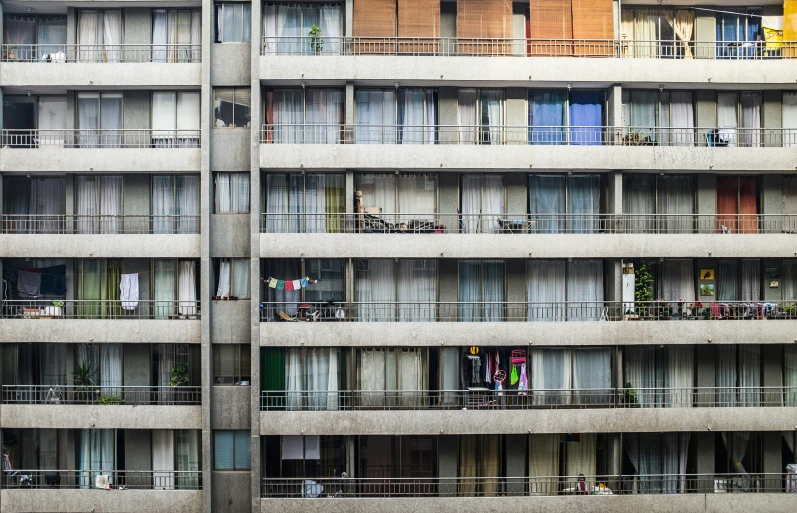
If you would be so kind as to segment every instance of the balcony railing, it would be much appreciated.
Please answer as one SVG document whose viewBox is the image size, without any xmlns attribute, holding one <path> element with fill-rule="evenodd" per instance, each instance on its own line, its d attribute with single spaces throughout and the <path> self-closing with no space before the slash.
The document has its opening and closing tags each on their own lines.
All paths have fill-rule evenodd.
<svg viewBox="0 0 797 513">
<path fill-rule="evenodd" d="M 261 215 L 260 233 L 349 233 L 414 234 L 712 234 L 774 234 L 797 233 L 797 215 L 781 214 L 533 214 L 523 213 L 517 214 L 403 213 L 399 214 L 389 213 L 372 214 L 362 213 L 266 213 Z"/>
<path fill-rule="evenodd" d="M 797 491 L 797 478 L 792 474 L 737 473 L 733 474 L 658 474 L 636 475 L 569 476 L 491 477 L 399 477 L 371 478 L 263 478 L 261 493 L 263 498 L 374 498 L 475 497 L 641 494 L 708 493 L 718 492 L 729 493 L 780 493 Z"/>
<path fill-rule="evenodd" d="M 40 148 L 44 149 L 67 148 L 96 149 L 101 148 L 199 148 L 201 131 L 197 130 L 110 129 L 3 129 L 2 134 L 2 148 Z"/>
<path fill-rule="evenodd" d="M 9 234 L 196 234 L 200 233 L 200 216 L 189 215 L 52 215 L 2 214 L 0 218 L 0 233 Z"/>
<path fill-rule="evenodd" d="M 490 410 L 577 409 L 610 408 L 680 408 L 705 407 L 797 407 L 797 387 L 702 387 L 660 388 L 634 388 L 498 390 L 428 390 L 352 391 L 334 390 L 312 391 L 261 391 L 261 411 L 354 411 L 407 410 Z"/>
<path fill-rule="evenodd" d="M 72 44 L 2 44 L 2 62 L 72 63 L 201 63 L 201 44 L 118 44 L 96 45 Z"/>
<path fill-rule="evenodd" d="M 15 469 L 3 471 L 3 487 L 9 489 L 96 489 L 98 476 L 107 476 L 109 487 L 113 489 L 164 490 L 202 490 L 202 471 L 156 470 L 34 470 Z"/>
<path fill-rule="evenodd" d="M 698 127 L 684 128 L 656 127 L 572 126 L 445 125 L 289 124 L 278 123 L 262 125 L 261 144 L 363 144 L 402 145 L 521 145 L 544 146 L 638 146 L 680 147 L 797 147 L 797 129 L 780 128 Z"/>
<path fill-rule="evenodd" d="M 127 320 L 136 319 L 188 319 L 195 320 L 200 318 L 200 302 L 194 300 L 51 300 L 39 299 L 41 300 L 10 300 L 0 301 L 0 318 L 9 319 L 121 319 Z"/>
<path fill-rule="evenodd" d="M 107 405 L 201 405 L 201 387 L 193 386 L 85 386 L 63 385 L 2 385 L 2 404 L 64 405 L 90 405 L 94 404 Z"/>
<path fill-rule="evenodd" d="M 661 320 L 756 320 L 797 319 L 797 301 L 766 302 L 746 301 L 718 301 L 714 302 L 673 300 L 644 302 L 590 301 L 532 302 L 491 302 L 487 301 L 455 302 L 262 302 L 260 306 L 262 322 L 507 322 L 622 321 Z"/>
<path fill-rule="evenodd" d="M 524 38 L 392 37 L 267 37 L 262 38 L 261 55 L 324 56 L 417 56 L 538 57 L 641 58 L 680 59 L 727 59 L 731 60 L 794 59 L 797 55 L 797 42 L 789 41 L 774 43 L 747 41 L 697 41 L 608 39 L 546 39 Z"/>
</svg>

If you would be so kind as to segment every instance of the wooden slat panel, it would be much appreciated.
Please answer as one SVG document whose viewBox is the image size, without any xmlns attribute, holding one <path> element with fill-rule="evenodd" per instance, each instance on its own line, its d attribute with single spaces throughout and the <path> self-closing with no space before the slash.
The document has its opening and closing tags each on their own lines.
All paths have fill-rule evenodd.
<svg viewBox="0 0 797 513">
<path fill-rule="evenodd" d="M 396 37 L 396 0 L 354 0 L 354 6 L 352 33 L 354 37 Z M 365 42 L 355 45 L 354 50 L 358 53 L 391 53 L 395 50 L 393 45 L 377 42 Z"/>
<path fill-rule="evenodd" d="M 613 0 L 572 0 L 572 30 L 574 40 L 609 40 L 614 39 Z M 596 41 L 580 43 L 576 41 L 574 48 L 575 55 L 582 55 L 603 56 L 610 55 L 612 44 L 602 44 Z"/>
<path fill-rule="evenodd" d="M 512 0 L 457 0 L 457 37 L 461 39 L 492 39 L 497 41 L 489 42 L 482 41 L 478 45 L 470 44 L 466 41 L 459 44 L 459 52 L 495 54 L 506 54 L 511 52 L 512 24 Z"/>
<path fill-rule="evenodd" d="M 439 42 L 434 39 L 440 37 L 440 0 L 398 0 L 398 37 L 403 38 L 422 38 L 416 43 L 399 42 L 399 53 L 414 53 L 429 54 L 438 52 Z"/>
<path fill-rule="evenodd" d="M 530 0 L 530 38 L 542 41 L 532 41 L 529 53 L 533 55 L 567 55 L 572 54 L 572 46 L 555 40 L 571 40 L 573 36 L 573 29 L 571 5 L 571 0 Z"/>
</svg>

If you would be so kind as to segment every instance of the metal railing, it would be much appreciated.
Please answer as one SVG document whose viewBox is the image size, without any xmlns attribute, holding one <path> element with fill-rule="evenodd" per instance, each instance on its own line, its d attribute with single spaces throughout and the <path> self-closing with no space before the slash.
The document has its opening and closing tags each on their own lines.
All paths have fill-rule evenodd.
<svg viewBox="0 0 797 513">
<path fill-rule="evenodd" d="M 200 302 L 195 300 L 79 300 L 65 299 L 59 300 L 31 299 L 29 300 L 8 300 L 0 301 L 0 318 L 29 320 L 36 319 L 148 319 L 189 319 L 194 320 L 200 318 Z"/>
<path fill-rule="evenodd" d="M 90 149 L 107 148 L 199 148 L 201 131 L 197 130 L 113 129 L 2 129 L 2 148 L 86 148 Z"/>
<path fill-rule="evenodd" d="M 98 476 L 107 476 L 109 488 L 116 489 L 169 490 L 201 490 L 203 485 L 202 471 L 154 470 L 38 470 L 16 469 L 3 471 L 3 487 L 10 489 L 96 489 Z"/>
<path fill-rule="evenodd" d="M 201 387 L 193 386 L 103 386 L 47 385 L 2 385 L 2 404 L 35 404 L 58 405 L 90 405 L 94 404 L 107 405 L 201 405 Z"/>
<path fill-rule="evenodd" d="M 555 409 L 735 407 L 797 407 L 797 387 L 698 387 L 660 388 L 632 388 L 497 390 L 480 389 L 462 390 L 390 390 L 386 391 L 344 390 L 325 390 L 321 391 L 293 390 L 261 391 L 260 406 L 261 411 L 350 411 L 413 410 L 510 410 Z"/>
<path fill-rule="evenodd" d="M 262 38 L 261 55 L 322 56 L 420 56 L 537 57 L 630 58 L 749 60 L 792 59 L 797 58 L 797 41 L 770 43 L 762 41 L 699 41 L 606 39 L 487 38 L 429 37 L 349 37 L 267 36 Z"/>
<path fill-rule="evenodd" d="M 608 146 L 709 147 L 797 147 L 797 129 L 778 128 L 702 127 L 676 128 L 670 127 L 558 126 L 458 125 L 380 125 L 358 124 L 303 124 L 276 123 L 263 125 L 261 132 L 261 144 L 371 144 L 394 145 L 521 145 L 544 146 Z"/>
<path fill-rule="evenodd" d="M 797 233 L 797 215 L 778 214 L 554 214 L 502 213 L 498 214 L 422 213 L 265 213 L 261 215 L 260 233 L 348 233 L 453 234 L 713 234 L 768 234 Z"/>
<path fill-rule="evenodd" d="M 1 214 L 0 219 L 0 233 L 9 234 L 196 234 L 200 233 L 200 216 L 196 215 L 69 215 L 65 214 L 53 215 Z"/>
<path fill-rule="evenodd" d="M 0 56 L 2 62 L 57 63 L 201 63 L 201 44 L 114 44 L 96 45 L 74 44 L 3 44 Z"/>
<path fill-rule="evenodd" d="M 395 477 L 373 478 L 263 478 L 261 492 L 263 498 L 340 498 L 397 497 L 408 498 L 431 497 L 473 497 L 648 494 L 705 493 L 772 493 L 797 492 L 797 478 L 791 474 L 737 473 L 733 474 L 658 474 L 636 475 L 569 476 L 491 477 Z"/>
<path fill-rule="evenodd" d="M 756 320 L 797 319 L 797 301 L 765 302 L 725 301 L 708 302 L 704 301 L 662 300 L 646 302 L 592 301 L 534 302 L 328 302 L 260 302 L 261 322 L 481 322 L 549 322 L 675 320 Z"/>
</svg>

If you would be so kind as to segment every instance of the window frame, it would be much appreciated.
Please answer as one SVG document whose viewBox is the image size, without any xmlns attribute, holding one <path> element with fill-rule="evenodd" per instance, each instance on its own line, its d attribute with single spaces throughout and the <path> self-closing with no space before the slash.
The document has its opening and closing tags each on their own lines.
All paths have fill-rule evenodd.
<svg viewBox="0 0 797 513">
<path fill-rule="evenodd" d="M 248 5 L 250 9 L 250 23 L 252 14 L 251 7 L 251 3 L 245 2 L 234 2 L 221 1 L 213 3 L 213 13 L 215 30 L 213 42 L 218 44 L 229 43 L 251 43 L 251 27 L 249 34 L 249 41 L 224 41 L 224 12 L 228 7 L 233 8 L 236 6 L 242 6 L 242 23 L 241 27 L 242 31 L 242 39 L 244 39 L 243 35 L 246 33 L 246 26 L 243 21 L 244 19 L 243 12 Z M 218 16 L 220 12 L 222 16 Z"/>
<path fill-rule="evenodd" d="M 251 443 L 249 430 L 213 430 L 213 470 L 220 471 L 251 471 Z M 218 443 L 217 438 L 219 434 L 225 435 L 229 433 L 231 437 L 231 451 L 232 467 L 219 467 L 218 458 Z M 236 449 L 243 449 L 243 447 L 239 447 L 238 444 L 242 435 L 244 441 L 248 442 L 249 452 L 248 465 L 245 467 L 238 467 L 236 461 Z"/>
<path fill-rule="evenodd" d="M 220 120 L 217 114 L 217 107 L 214 106 L 213 111 L 213 121 L 212 128 L 251 128 L 251 123 L 252 119 L 251 115 L 252 111 L 251 98 L 251 88 L 243 86 L 223 86 L 221 87 L 213 87 L 213 97 L 214 105 L 217 99 L 216 92 L 220 90 L 227 91 L 232 91 L 232 115 L 233 113 L 231 125 L 218 126 L 216 122 Z M 249 112 L 249 118 L 246 124 L 242 126 L 236 123 L 235 116 L 235 105 L 236 93 L 239 91 L 247 90 L 249 98 L 250 99 L 248 108 Z"/>
<path fill-rule="evenodd" d="M 248 344 L 213 344 L 213 386 L 251 386 L 251 346 Z M 222 350 L 232 350 L 233 367 L 234 367 L 232 376 L 221 373 Z M 248 350 L 249 366 L 249 379 L 244 380 L 244 367 L 243 363 L 246 357 L 244 349 Z M 230 382 L 228 378 L 232 378 Z"/>
</svg>

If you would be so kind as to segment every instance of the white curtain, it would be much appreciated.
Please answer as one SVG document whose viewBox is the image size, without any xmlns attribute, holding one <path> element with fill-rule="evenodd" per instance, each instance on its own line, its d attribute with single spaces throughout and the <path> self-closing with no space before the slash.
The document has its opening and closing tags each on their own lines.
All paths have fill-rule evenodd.
<svg viewBox="0 0 797 513">
<path fill-rule="evenodd" d="M 399 222 L 404 223 L 416 220 L 434 220 L 436 211 L 437 195 L 437 187 L 436 174 L 399 174 L 398 179 L 398 204 Z"/>
<path fill-rule="evenodd" d="M 153 485 L 154 489 L 165 490 L 172 490 L 175 488 L 174 471 L 174 430 L 165 430 L 157 429 L 151 431 L 152 441 L 152 462 L 153 476 Z"/>
<path fill-rule="evenodd" d="M 233 259 L 233 264 L 232 283 L 234 296 L 243 299 L 250 298 L 250 263 L 249 259 L 244 258 L 242 259 Z"/>
<path fill-rule="evenodd" d="M 596 476 L 596 457 L 597 437 L 597 433 L 582 433 L 578 435 L 578 441 L 567 441 L 565 448 L 566 452 L 565 473 L 568 476 L 576 476 L 580 474 L 587 476 Z"/>
<path fill-rule="evenodd" d="M 481 116 L 481 127 L 482 131 L 481 138 L 481 143 L 484 144 L 498 145 L 503 143 L 503 131 L 504 127 L 502 97 L 502 90 L 480 90 Z"/>
<path fill-rule="evenodd" d="M 175 203 L 174 176 L 153 175 L 152 180 L 152 213 L 154 217 L 153 224 L 153 233 L 158 234 L 168 234 L 174 232 L 174 225 Z"/>
<path fill-rule="evenodd" d="M 398 302 L 407 304 L 399 305 L 398 317 L 400 321 L 417 322 L 434 322 L 436 318 L 437 283 L 436 260 L 411 260 L 401 259 L 398 265 Z"/>
<path fill-rule="evenodd" d="M 529 461 L 530 495 L 557 495 L 558 489 L 558 478 L 554 477 L 560 475 L 559 469 L 560 453 L 560 434 L 532 434 L 529 441 Z"/>
<path fill-rule="evenodd" d="M 122 123 L 123 117 L 122 113 L 123 97 L 122 93 L 101 93 L 100 98 L 100 124 L 99 128 L 101 129 L 100 138 L 101 146 L 105 148 L 114 148 L 121 147 L 122 139 L 121 129 L 123 128 Z"/>
<path fill-rule="evenodd" d="M 156 91 L 152 93 L 152 142 L 155 147 L 169 148 L 174 146 L 175 142 L 176 114 L 176 93 Z"/>
<path fill-rule="evenodd" d="M 385 406 L 385 396 L 377 392 L 396 391 L 398 386 L 396 349 L 360 349 L 359 390 L 363 391 L 362 404 L 366 406 Z"/>
<path fill-rule="evenodd" d="M 100 181 L 99 206 L 99 214 L 101 215 L 100 226 L 101 233 L 110 234 L 121 233 L 123 218 L 121 217 L 123 213 L 123 177 L 120 175 L 116 176 L 101 176 Z"/>
<path fill-rule="evenodd" d="M 569 175 L 568 180 L 568 203 L 567 207 L 568 219 L 567 225 L 569 233 L 597 233 L 600 228 L 600 175 Z"/>
<path fill-rule="evenodd" d="M 99 213 L 99 188 L 100 176 L 84 176 L 80 175 L 76 177 L 76 201 L 77 231 L 81 234 L 97 234 L 99 225 L 97 217 Z"/>
<path fill-rule="evenodd" d="M 78 48 L 78 58 L 80 62 L 99 62 L 100 54 L 98 44 L 98 32 L 99 18 L 98 11 L 80 10 L 78 16 L 77 40 Z"/>
<path fill-rule="evenodd" d="M 186 234 L 199 233 L 199 176 L 195 175 L 178 175 L 176 178 L 176 209 L 177 233 Z"/>
<path fill-rule="evenodd" d="M 583 405 L 595 404 L 602 405 L 610 404 L 612 396 L 609 390 L 612 386 L 611 378 L 612 362 L 612 350 L 608 348 L 574 348 L 573 353 L 573 375 L 572 388 L 576 390 L 575 395 L 576 403 Z"/>
<path fill-rule="evenodd" d="M 336 410 L 338 406 L 338 390 L 339 348 L 313 348 L 306 351 L 306 369 L 305 374 L 307 378 L 308 406 L 309 410 Z"/>
<path fill-rule="evenodd" d="M 422 144 L 426 141 L 425 134 L 425 121 L 426 121 L 424 109 L 425 103 L 425 90 L 418 88 L 408 88 L 399 90 L 398 103 L 397 105 L 400 135 L 400 140 L 402 144 Z"/>
<path fill-rule="evenodd" d="M 217 292 L 216 295 L 220 297 L 226 297 L 230 296 L 231 284 L 231 264 L 230 259 L 221 259 L 219 262 L 219 272 Z"/>
<path fill-rule="evenodd" d="M 397 176 L 394 174 L 381 173 L 371 174 L 357 174 L 357 190 L 362 192 L 362 206 L 365 208 L 378 208 L 381 215 L 381 219 L 392 224 L 398 222 L 395 215 L 398 211 L 397 206 Z"/>
<path fill-rule="evenodd" d="M 322 50 L 324 54 L 338 55 L 341 51 L 341 45 L 339 40 L 343 35 L 343 17 L 342 4 L 323 4 L 318 7 L 320 20 L 319 25 L 321 29 L 323 45 Z"/>
<path fill-rule="evenodd" d="M 178 263 L 179 270 L 178 275 L 178 289 L 179 311 L 181 315 L 197 315 L 196 296 L 196 262 L 192 260 L 180 260 Z"/>
<path fill-rule="evenodd" d="M 663 218 L 663 230 L 667 233 L 692 233 L 694 229 L 694 218 L 690 216 L 695 213 L 695 200 L 694 183 L 692 177 L 685 175 L 666 175 L 660 178 L 659 195 L 659 213 Z"/>
<path fill-rule="evenodd" d="M 122 55 L 122 49 L 120 45 L 122 44 L 122 12 L 117 10 L 103 10 L 103 37 L 105 57 L 105 62 L 120 62 Z"/>
<path fill-rule="evenodd" d="M 581 321 L 602 319 L 604 294 L 603 287 L 603 269 L 601 260 L 576 260 L 568 263 L 567 289 L 568 311 L 568 320 L 577 320 Z"/>
<path fill-rule="evenodd" d="M 649 233 L 655 231 L 654 216 L 656 212 L 656 188 L 657 178 L 655 174 L 628 174 L 623 177 L 623 211 L 628 217 L 624 228 L 633 233 Z"/>
<path fill-rule="evenodd" d="M 736 358 L 736 346 L 721 345 L 716 347 L 715 385 L 717 388 L 716 401 L 718 407 L 732 407 L 736 406 L 737 367 Z"/>
<path fill-rule="evenodd" d="M 154 290 L 155 298 L 155 319 L 166 319 L 174 313 L 173 302 L 175 298 L 176 280 L 176 261 L 171 259 L 156 259 L 154 263 L 155 271 L 155 286 Z"/>
<path fill-rule="evenodd" d="M 461 212 L 463 216 L 462 222 L 467 233 L 498 233 L 502 229 L 499 221 L 503 218 L 505 211 L 505 200 L 504 175 L 463 174 L 461 178 Z"/>
<path fill-rule="evenodd" d="M 167 9 L 153 9 L 152 14 L 153 18 L 152 33 L 152 62 L 167 62 L 167 51 L 169 42 L 168 38 L 167 21 Z"/>
<path fill-rule="evenodd" d="M 665 376 L 665 387 L 667 390 L 664 403 L 669 407 L 692 407 L 693 403 L 694 369 L 694 349 L 690 346 L 677 346 L 673 345 L 667 347 L 667 368 Z"/>
<path fill-rule="evenodd" d="M 529 260 L 527 264 L 527 297 L 529 303 L 527 321 L 559 321 L 564 320 L 565 282 L 565 260 Z"/>
<path fill-rule="evenodd" d="M 355 108 L 356 130 L 355 135 L 357 144 L 396 144 L 396 100 L 394 90 L 374 89 L 358 89 L 355 93 Z"/>
<path fill-rule="evenodd" d="M 635 391 L 636 399 L 641 407 L 649 408 L 660 405 L 661 401 L 657 393 L 664 385 L 662 362 L 657 361 L 655 348 L 640 346 L 626 347 L 624 353 L 624 365 L 625 369 L 624 376 L 625 384 Z"/>
<path fill-rule="evenodd" d="M 477 116 L 476 107 L 477 91 L 474 89 L 461 89 L 458 94 L 458 110 L 459 140 L 459 144 L 475 144 L 477 141 Z"/>
<path fill-rule="evenodd" d="M 343 119 L 343 91 L 335 89 L 306 90 L 306 122 L 307 133 L 305 137 L 305 143 L 322 144 L 339 144 L 341 136 L 341 123 Z"/>
<path fill-rule="evenodd" d="M 568 349 L 543 348 L 545 349 L 531 349 L 531 386 L 535 404 L 568 404 L 570 396 L 569 391 L 572 387 L 572 351 Z"/>
<path fill-rule="evenodd" d="M 784 129 L 783 138 L 783 147 L 793 147 L 797 146 L 797 92 L 783 92 L 782 101 L 782 125 Z"/>
<path fill-rule="evenodd" d="M 741 93 L 742 122 L 741 127 L 743 129 L 741 141 L 742 145 L 748 147 L 755 147 L 760 146 L 761 140 L 760 134 L 761 124 L 761 108 L 762 98 L 761 93 Z"/>
<path fill-rule="evenodd" d="M 79 434 L 80 446 L 78 452 L 78 467 L 80 471 L 80 488 L 88 489 L 94 487 L 96 477 L 100 475 L 108 475 L 110 484 L 114 484 L 116 438 L 114 429 L 81 429 Z"/>
<path fill-rule="evenodd" d="M 386 259 L 359 260 L 358 266 L 366 266 L 357 271 L 356 292 L 356 300 L 358 304 L 358 320 L 362 322 L 385 322 L 394 321 L 396 317 L 396 280 L 395 261 Z"/>
<path fill-rule="evenodd" d="M 689 260 L 667 260 L 662 265 L 662 272 L 663 276 L 660 294 L 661 298 L 667 301 L 671 301 L 676 302 L 680 300 L 687 304 L 695 301 L 695 281 L 693 263 L 691 259 Z M 672 308 L 677 308 L 682 305 L 674 303 Z"/>
<path fill-rule="evenodd" d="M 250 173 L 243 173 L 219 172 L 215 174 L 215 213 L 246 213 L 250 212 Z"/>
<path fill-rule="evenodd" d="M 66 98 L 63 96 L 41 97 L 38 104 L 39 146 L 63 148 L 65 144 L 64 130 L 66 129 L 67 110 L 66 105 Z"/>
<path fill-rule="evenodd" d="M 655 141 L 655 129 L 658 125 L 659 95 L 656 91 L 631 91 L 627 93 L 630 98 L 630 130 L 635 133 L 639 134 L 640 138 L 647 138 Z"/>
<path fill-rule="evenodd" d="M 679 146 L 693 146 L 695 142 L 694 119 L 694 112 L 692 96 L 692 92 L 675 91 L 670 93 L 671 119 L 670 125 L 672 129 L 672 133 L 671 144 Z"/>
<path fill-rule="evenodd" d="M 89 92 L 79 92 L 77 96 L 78 120 L 79 137 L 78 141 L 80 148 L 97 148 L 100 140 L 100 133 L 96 130 L 100 128 L 99 111 L 99 93 Z"/>
<path fill-rule="evenodd" d="M 728 142 L 728 146 L 737 146 L 738 142 L 736 135 L 736 128 L 738 128 L 738 94 L 731 92 L 719 92 L 717 95 L 717 124 L 720 129 L 730 129 L 730 138 Z"/>
<path fill-rule="evenodd" d="M 407 392 L 400 395 L 401 406 L 420 406 L 424 404 L 423 398 L 420 394 L 412 392 L 420 392 L 428 389 L 428 373 L 425 365 L 424 350 L 419 348 L 401 348 L 398 352 L 397 390 Z"/>
<path fill-rule="evenodd" d="M 302 358 L 302 352 L 301 348 L 287 348 L 285 356 L 285 386 L 287 402 L 286 406 L 288 410 L 297 410 L 302 408 L 302 397 L 301 393 L 304 389 L 303 381 Z"/>
<path fill-rule="evenodd" d="M 176 124 L 174 128 L 176 128 L 177 146 L 183 148 L 199 148 L 200 114 L 200 92 L 176 92 Z"/>
<path fill-rule="evenodd" d="M 265 178 L 266 188 L 265 193 L 266 199 L 266 233 L 286 233 L 289 225 L 287 215 L 289 212 L 288 176 L 283 174 L 267 174 Z"/>
<path fill-rule="evenodd" d="M 529 212 L 535 223 L 535 233 L 558 233 L 564 230 L 564 221 L 562 217 L 566 212 L 566 204 L 565 200 L 566 194 L 566 175 L 541 175 L 535 174 L 529 176 Z"/>
<path fill-rule="evenodd" d="M 291 144 L 297 144 L 303 142 L 304 118 L 304 91 L 300 89 L 298 90 L 278 90 L 274 92 L 273 114 L 274 116 L 274 143 Z"/>
<path fill-rule="evenodd" d="M 121 387 L 123 382 L 122 375 L 122 349 L 121 344 L 111 343 L 102 345 L 100 353 L 100 389 L 102 396 L 109 397 L 117 397 L 123 400 Z"/>
</svg>

